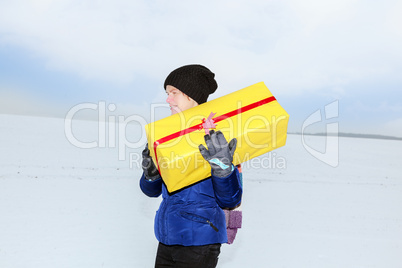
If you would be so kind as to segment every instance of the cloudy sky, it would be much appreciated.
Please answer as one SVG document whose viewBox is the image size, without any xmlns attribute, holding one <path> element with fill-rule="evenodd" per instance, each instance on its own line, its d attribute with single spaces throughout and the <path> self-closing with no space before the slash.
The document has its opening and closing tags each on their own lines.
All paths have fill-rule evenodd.
<svg viewBox="0 0 402 268">
<path fill-rule="evenodd" d="M 185 64 L 198 63 L 205 65 L 215 73 L 220 88 L 211 98 L 216 98 L 263 80 L 290 115 L 289 131 L 325 132 L 327 123 L 339 123 L 339 131 L 389 135 L 402 137 L 402 1 L 341 0 L 335 1 L 307 0 L 303 1 L 253 0 L 192 1 L 162 0 L 5 0 L 0 2 L 0 113 L 64 117 L 70 109 L 81 103 L 113 104 L 115 108 L 107 111 L 111 116 L 137 114 L 149 119 L 152 104 L 164 103 L 166 97 L 163 88 L 164 78 L 174 69 Z M 303 129 L 303 123 L 319 109 L 323 119 Z M 334 103 L 338 106 L 336 118 L 326 118 L 325 107 Z M 169 115 L 168 108 L 158 108 L 159 113 Z"/>
</svg>

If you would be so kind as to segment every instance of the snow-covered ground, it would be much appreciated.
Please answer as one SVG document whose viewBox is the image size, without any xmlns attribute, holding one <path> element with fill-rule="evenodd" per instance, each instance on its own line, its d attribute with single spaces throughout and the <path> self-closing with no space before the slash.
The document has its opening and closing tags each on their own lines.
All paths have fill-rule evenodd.
<svg viewBox="0 0 402 268">
<path fill-rule="evenodd" d="M 161 199 L 151 199 L 141 193 L 138 184 L 141 171 L 137 154 L 143 149 L 128 149 L 124 155 L 125 160 L 119 160 L 119 150 L 106 141 L 105 148 L 80 149 L 70 143 L 65 135 L 63 119 L 0 115 L 0 268 L 40 267 L 45 268 L 77 268 L 108 267 L 112 268 L 153 267 L 157 243 L 153 233 L 153 217 Z M 265 267 L 330 268 L 359 267 L 402 268 L 402 141 L 344 138 L 339 138 L 339 166 L 334 168 L 312 157 L 303 146 L 299 135 L 289 135 L 287 145 L 261 157 L 259 162 L 244 164 L 243 224 L 233 245 L 223 245 L 218 267 Z M 73 123 L 73 132 L 78 141 L 92 142 L 99 138 L 97 122 L 77 121 Z M 306 136 L 306 143 L 317 150 L 325 148 L 325 137 Z M 139 128 L 135 126 L 124 130 L 128 140 L 135 142 Z"/>
</svg>

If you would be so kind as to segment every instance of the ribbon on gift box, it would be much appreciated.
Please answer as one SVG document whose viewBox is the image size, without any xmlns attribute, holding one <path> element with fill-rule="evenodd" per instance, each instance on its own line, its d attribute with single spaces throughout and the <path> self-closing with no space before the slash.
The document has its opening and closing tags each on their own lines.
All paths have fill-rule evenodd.
<svg viewBox="0 0 402 268">
<path fill-rule="evenodd" d="M 211 126 L 211 120 L 213 124 L 226 119 L 237 115 L 242 113 L 253 109 L 276 100 L 275 96 L 271 96 L 266 98 L 229 112 L 221 115 L 215 118 L 211 118 L 211 114 L 216 115 L 212 111 L 207 120 L 204 118 L 201 123 L 179 131 L 171 134 L 159 139 L 154 142 L 154 152 L 158 169 L 160 173 L 160 170 L 157 153 L 156 150 L 159 145 L 177 138 L 195 131 L 200 131 L 203 129 L 205 129 L 206 134 L 208 126 Z"/>
</svg>

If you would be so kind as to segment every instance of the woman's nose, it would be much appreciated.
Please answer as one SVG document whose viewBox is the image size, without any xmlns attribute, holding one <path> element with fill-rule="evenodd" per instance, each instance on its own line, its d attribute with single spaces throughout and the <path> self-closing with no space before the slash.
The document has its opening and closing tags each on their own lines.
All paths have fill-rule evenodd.
<svg viewBox="0 0 402 268">
<path fill-rule="evenodd" d="M 169 94 L 166 100 L 166 102 L 170 104 L 171 100 L 172 102 L 172 98 Z"/>
</svg>

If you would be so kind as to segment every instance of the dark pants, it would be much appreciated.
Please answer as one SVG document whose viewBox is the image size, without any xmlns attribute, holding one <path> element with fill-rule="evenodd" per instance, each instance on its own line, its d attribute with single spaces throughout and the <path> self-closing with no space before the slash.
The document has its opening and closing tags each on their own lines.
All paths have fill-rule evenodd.
<svg viewBox="0 0 402 268">
<path fill-rule="evenodd" d="M 217 264 L 220 251 L 221 244 L 214 244 L 202 246 L 184 246 L 176 245 L 170 246 L 159 243 L 155 264 L 155 268 L 167 267 L 186 268 L 215 268 Z"/>
</svg>

